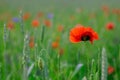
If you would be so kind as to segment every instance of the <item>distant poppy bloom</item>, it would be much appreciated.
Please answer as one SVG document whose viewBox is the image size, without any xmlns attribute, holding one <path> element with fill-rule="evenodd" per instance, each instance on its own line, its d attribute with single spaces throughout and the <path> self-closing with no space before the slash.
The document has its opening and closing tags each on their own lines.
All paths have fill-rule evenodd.
<svg viewBox="0 0 120 80">
<path fill-rule="evenodd" d="M 27 13 L 23 14 L 23 20 L 26 20 L 30 18 L 30 13 Z"/>
<path fill-rule="evenodd" d="M 45 26 L 50 27 L 51 27 L 52 24 L 50 20 L 45 20 L 44 22 Z"/>
<path fill-rule="evenodd" d="M 113 14 L 119 15 L 120 13 L 120 9 L 118 9 L 114 8 L 112 11 Z"/>
<path fill-rule="evenodd" d="M 42 11 L 41 13 L 40 11 L 37 15 L 37 17 L 42 17 L 43 15 Z"/>
<path fill-rule="evenodd" d="M 106 24 L 106 29 L 109 30 L 113 30 L 115 26 L 113 22 L 110 22 Z"/>
<path fill-rule="evenodd" d="M 102 10 L 107 11 L 109 10 L 109 7 L 107 5 L 103 5 L 102 8 Z"/>
<path fill-rule="evenodd" d="M 59 44 L 56 40 L 55 42 L 52 43 L 52 48 L 58 48 Z"/>
<path fill-rule="evenodd" d="M 29 46 L 31 48 L 35 47 L 34 46 L 34 37 L 30 37 Z"/>
<path fill-rule="evenodd" d="M 11 21 L 7 23 L 7 25 L 8 29 L 12 30 L 14 27 L 15 26 L 13 22 Z"/>
<path fill-rule="evenodd" d="M 63 31 L 63 26 L 61 25 L 58 26 L 58 31 L 61 32 Z"/>
<path fill-rule="evenodd" d="M 38 23 L 40 22 L 36 19 L 32 21 L 32 25 L 34 28 L 38 27 L 40 23 Z"/>
<path fill-rule="evenodd" d="M 108 73 L 109 75 L 113 73 L 114 72 L 114 68 L 111 66 L 109 66 L 108 69 Z"/>
<path fill-rule="evenodd" d="M 98 34 L 90 27 L 85 27 L 81 25 L 78 25 L 76 26 L 75 27 L 71 29 L 70 33 L 70 37 L 69 38 L 72 43 L 76 43 L 82 41 L 90 41 L 92 44 L 94 40 L 98 40 Z"/>
<path fill-rule="evenodd" d="M 64 52 L 64 50 L 65 49 L 61 48 L 59 50 L 59 55 L 62 56 Z"/>
<path fill-rule="evenodd" d="M 102 9 L 105 15 L 108 16 L 109 11 L 109 7 L 107 5 L 103 5 L 105 6 L 102 6 Z"/>
</svg>

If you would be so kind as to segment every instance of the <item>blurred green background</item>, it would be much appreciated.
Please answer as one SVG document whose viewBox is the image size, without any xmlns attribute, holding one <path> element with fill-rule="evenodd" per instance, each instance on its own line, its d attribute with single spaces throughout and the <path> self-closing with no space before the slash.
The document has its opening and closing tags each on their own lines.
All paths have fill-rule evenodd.
<svg viewBox="0 0 120 80">
<path fill-rule="evenodd" d="M 80 7 L 84 8 L 88 10 L 95 10 L 101 6 L 102 5 L 107 5 L 113 8 L 115 7 L 119 7 L 120 9 L 119 3 L 120 5 L 120 0 L 0 0 L 0 11 L 3 10 L 5 9 L 3 8 L 8 8 L 12 10 L 22 8 L 25 10 L 33 12 L 37 12 L 38 10 L 45 11 L 49 9 L 59 10 L 59 11 L 67 8 L 76 9 L 74 8 Z"/>
</svg>

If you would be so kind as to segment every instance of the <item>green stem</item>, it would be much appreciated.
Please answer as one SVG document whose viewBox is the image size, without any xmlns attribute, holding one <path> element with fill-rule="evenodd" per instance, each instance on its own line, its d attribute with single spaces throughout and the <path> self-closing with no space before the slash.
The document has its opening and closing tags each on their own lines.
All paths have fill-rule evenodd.
<svg viewBox="0 0 120 80">
<path fill-rule="evenodd" d="M 60 65 L 61 67 L 60 62 L 60 55 L 58 53 L 58 80 L 60 80 Z"/>
<path fill-rule="evenodd" d="M 44 69 L 42 70 L 43 76 L 43 80 L 45 80 L 45 78 Z"/>
<path fill-rule="evenodd" d="M 42 26 L 41 37 L 41 44 L 43 42 L 44 38 L 45 26 Z"/>
</svg>

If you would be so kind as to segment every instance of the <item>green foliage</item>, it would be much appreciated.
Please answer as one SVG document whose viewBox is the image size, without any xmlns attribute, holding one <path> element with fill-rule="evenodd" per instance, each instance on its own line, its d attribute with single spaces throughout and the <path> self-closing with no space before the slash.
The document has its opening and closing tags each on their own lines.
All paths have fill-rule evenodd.
<svg viewBox="0 0 120 80">
<path fill-rule="evenodd" d="M 22 18 L 24 11 L 19 14 L 18 10 L 14 9 L 14 12 L 10 15 L 18 15 L 21 20 L 20 22 L 16 23 L 15 22 L 15 27 L 13 30 L 9 30 L 4 24 L 7 24 L 8 20 L 1 20 L 0 23 L 0 76 L 0 80 L 118 80 L 120 79 L 119 74 L 120 76 L 120 39 L 119 34 L 120 28 L 119 19 L 120 15 L 116 15 L 112 13 L 110 13 L 107 17 L 98 7 L 98 10 L 94 11 L 88 11 L 85 9 L 79 9 L 82 11 L 78 12 L 75 9 L 66 7 L 65 10 L 55 10 L 51 11 L 51 8 L 45 11 L 43 9 L 43 12 L 44 16 L 37 19 L 40 21 L 40 26 L 36 28 L 33 28 L 31 24 L 32 20 L 37 17 L 35 17 L 37 13 L 31 13 L 31 18 L 30 16 L 29 20 L 23 21 Z M 98 34 L 99 36 L 99 40 L 94 41 L 92 45 L 89 41 L 85 42 L 82 41 L 79 43 L 74 44 L 69 41 L 69 34 L 70 30 L 77 24 L 81 24 L 87 27 L 88 26 L 92 27 Z M 49 12 L 53 13 L 54 17 L 49 20 L 53 23 L 51 27 L 46 27 L 42 21 L 49 18 L 46 18 Z M 114 29 L 110 31 L 106 30 L 106 23 L 111 21 L 115 23 L 115 27 Z M 58 48 L 54 48 L 52 47 L 52 43 L 57 40 L 55 39 L 58 37 L 61 39 L 57 42 L 59 42 L 59 46 Z M 31 35 L 32 36 L 34 36 L 34 46 L 32 49 L 29 45 Z M 107 70 L 108 66 L 112 66 L 114 68 L 114 72 L 113 73 L 109 75 Z M 63 25 L 63 31 L 61 32 L 58 31 L 58 27 L 59 25 Z M 9 9 L 4 8 L 6 9 L 2 12 L 4 12 Z M 95 14 L 94 17 L 91 17 L 92 14 Z M 7 35 L 6 41 L 4 38 L 6 36 Z M 25 36 L 26 34 L 27 32 L 27 36 Z"/>
</svg>

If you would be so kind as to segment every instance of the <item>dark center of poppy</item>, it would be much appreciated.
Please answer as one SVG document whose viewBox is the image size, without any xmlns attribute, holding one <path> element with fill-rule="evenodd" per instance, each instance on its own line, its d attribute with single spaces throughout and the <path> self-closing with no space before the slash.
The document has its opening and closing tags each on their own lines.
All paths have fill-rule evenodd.
<svg viewBox="0 0 120 80">
<path fill-rule="evenodd" d="M 86 41 L 90 40 L 90 36 L 88 35 L 83 35 L 81 38 L 82 41 Z"/>
</svg>

